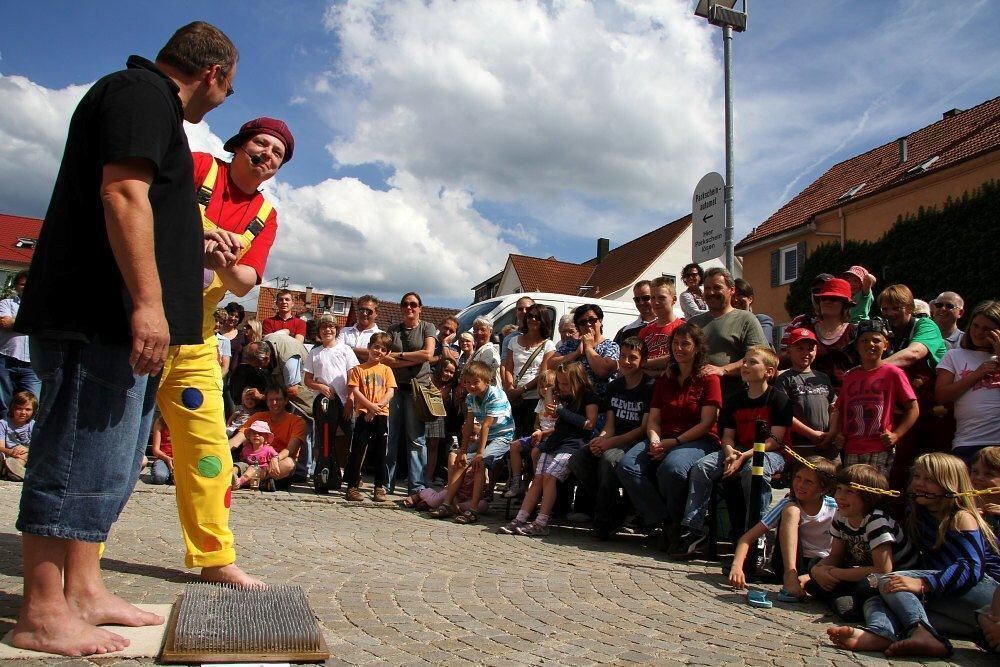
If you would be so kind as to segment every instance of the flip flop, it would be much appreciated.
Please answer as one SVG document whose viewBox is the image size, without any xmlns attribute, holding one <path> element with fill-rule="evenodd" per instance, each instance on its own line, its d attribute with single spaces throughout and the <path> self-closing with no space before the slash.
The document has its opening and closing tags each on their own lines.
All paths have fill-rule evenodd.
<svg viewBox="0 0 1000 667">
<path fill-rule="evenodd" d="M 759 590 L 748 590 L 747 595 L 748 604 L 753 607 L 764 609 L 769 609 L 773 607 L 773 603 L 767 599 L 767 595 L 765 591 Z"/>
<path fill-rule="evenodd" d="M 793 595 L 789 594 L 786 589 L 782 588 L 776 597 L 778 601 L 786 603 L 799 603 L 803 602 L 803 598 Z"/>
</svg>

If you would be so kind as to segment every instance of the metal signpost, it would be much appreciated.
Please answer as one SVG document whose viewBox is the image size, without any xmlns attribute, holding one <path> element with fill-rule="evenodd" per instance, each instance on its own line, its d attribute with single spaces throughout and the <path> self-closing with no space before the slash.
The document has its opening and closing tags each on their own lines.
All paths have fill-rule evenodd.
<svg viewBox="0 0 1000 667">
<path fill-rule="evenodd" d="M 725 182 L 721 175 L 715 172 L 709 172 L 697 183 L 692 199 L 692 262 L 701 263 L 720 257 L 726 249 L 727 211 L 724 200 Z"/>
</svg>

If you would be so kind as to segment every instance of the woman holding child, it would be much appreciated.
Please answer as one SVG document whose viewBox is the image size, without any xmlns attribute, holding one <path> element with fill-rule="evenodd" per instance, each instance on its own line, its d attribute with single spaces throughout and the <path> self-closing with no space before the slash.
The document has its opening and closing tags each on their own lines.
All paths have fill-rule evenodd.
<svg viewBox="0 0 1000 667">
<path fill-rule="evenodd" d="M 574 321 L 579 335 L 578 339 L 567 339 L 559 343 L 548 365 L 555 366 L 576 361 L 580 361 L 595 393 L 600 397 L 604 396 L 608 381 L 613 378 L 617 370 L 617 362 L 620 351 L 618 344 L 603 335 L 603 311 L 598 304 L 584 304 L 574 310 Z"/>
<path fill-rule="evenodd" d="M 552 323 L 548 309 L 534 303 L 526 312 L 520 328 L 520 335 L 511 339 L 503 365 L 503 387 L 512 406 L 515 423 L 515 438 L 531 434 L 534 428 L 535 412 L 539 398 L 537 387 L 537 376 L 545 368 L 548 361 L 555 353 L 555 344 L 551 341 Z"/>
<path fill-rule="evenodd" d="M 707 361 L 707 350 L 703 333 L 698 326 L 685 322 L 674 330 L 669 343 L 670 361 L 666 372 L 655 384 L 647 425 L 648 441 L 637 444 L 627 452 L 617 468 L 619 477 L 645 526 L 650 530 L 665 521 L 669 523 L 672 538 L 677 536 L 685 505 L 690 470 L 696 462 L 719 447 L 717 420 L 722 401 L 720 379 L 716 375 L 702 375 L 701 370 Z"/>
</svg>

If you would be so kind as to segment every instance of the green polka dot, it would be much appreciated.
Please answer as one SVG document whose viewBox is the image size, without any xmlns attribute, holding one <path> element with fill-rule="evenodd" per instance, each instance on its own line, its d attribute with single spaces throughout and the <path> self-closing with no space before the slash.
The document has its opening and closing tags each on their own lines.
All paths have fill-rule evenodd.
<svg viewBox="0 0 1000 667">
<path fill-rule="evenodd" d="M 207 456 L 199 459 L 197 466 L 199 474 L 204 477 L 213 478 L 219 475 L 222 469 L 222 463 L 219 457 L 213 456 Z"/>
</svg>

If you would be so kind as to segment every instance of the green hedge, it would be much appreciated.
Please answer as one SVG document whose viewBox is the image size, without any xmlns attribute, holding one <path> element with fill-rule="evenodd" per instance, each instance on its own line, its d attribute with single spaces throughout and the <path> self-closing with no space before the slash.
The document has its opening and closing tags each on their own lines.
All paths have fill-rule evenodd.
<svg viewBox="0 0 1000 667">
<path fill-rule="evenodd" d="M 820 273 L 838 273 L 855 264 L 862 265 L 879 278 L 874 291 L 894 283 L 903 283 L 910 287 L 916 298 L 931 300 L 944 290 L 955 291 L 963 297 L 967 311 L 984 299 L 994 299 L 1000 296 L 1000 183 L 992 180 L 957 200 L 949 199 L 940 210 L 920 208 L 916 215 L 902 217 L 877 241 L 848 241 L 842 250 L 838 242 L 821 244 L 805 259 L 797 280 L 791 285 L 785 306 L 791 317 L 811 309 L 809 292 L 813 278 Z"/>
</svg>

